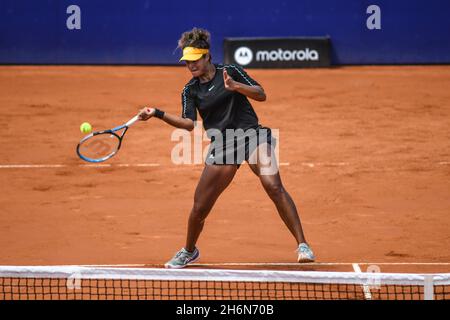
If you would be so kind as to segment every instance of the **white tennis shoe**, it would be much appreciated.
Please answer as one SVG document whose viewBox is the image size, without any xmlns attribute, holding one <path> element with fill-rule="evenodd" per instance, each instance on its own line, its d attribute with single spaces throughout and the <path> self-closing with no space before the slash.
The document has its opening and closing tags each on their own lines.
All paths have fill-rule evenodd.
<svg viewBox="0 0 450 320">
<path fill-rule="evenodd" d="M 186 267 L 187 265 L 195 262 L 200 258 L 200 254 L 198 249 L 196 247 L 193 252 L 190 252 L 183 248 L 181 250 L 177 252 L 173 258 L 165 264 L 166 269 L 167 268 L 173 268 L 177 269 Z"/>
<path fill-rule="evenodd" d="M 315 258 L 315 257 L 312 250 L 311 249 L 306 243 L 301 243 L 298 248 L 298 262 L 301 263 L 314 262 Z"/>
</svg>

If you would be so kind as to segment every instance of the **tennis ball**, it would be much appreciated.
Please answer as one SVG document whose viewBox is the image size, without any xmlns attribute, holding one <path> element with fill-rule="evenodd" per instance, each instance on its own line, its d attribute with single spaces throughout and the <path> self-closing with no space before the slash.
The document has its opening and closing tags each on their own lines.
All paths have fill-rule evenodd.
<svg viewBox="0 0 450 320">
<path fill-rule="evenodd" d="M 82 123 L 80 127 L 80 131 L 83 133 L 90 133 L 92 129 L 92 127 L 89 123 L 85 122 L 83 123 Z"/>
</svg>

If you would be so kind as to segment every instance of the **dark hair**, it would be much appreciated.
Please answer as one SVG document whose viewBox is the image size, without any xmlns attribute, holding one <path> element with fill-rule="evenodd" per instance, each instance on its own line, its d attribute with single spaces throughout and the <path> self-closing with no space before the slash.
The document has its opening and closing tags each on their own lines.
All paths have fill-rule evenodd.
<svg viewBox="0 0 450 320">
<path fill-rule="evenodd" d="M 194 27 L 192 30 L 187 31 L 182 34 L 180 39 L 178 41 L 178 47 L 182 49 L 189 46 L 192 47 L 203 49 L 209 49 L 210 47 L 210 32 L 204 29 Z"/>
</svg>

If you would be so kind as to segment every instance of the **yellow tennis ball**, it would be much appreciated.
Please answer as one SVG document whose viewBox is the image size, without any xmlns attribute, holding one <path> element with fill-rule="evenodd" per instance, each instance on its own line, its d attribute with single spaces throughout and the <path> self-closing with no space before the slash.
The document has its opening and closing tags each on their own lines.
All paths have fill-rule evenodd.
<svg viewBox="0 0 450 320">
<path fill-rule="evenodd" d="M 80 127 L 80 131 L 83 133 L 90 133 L 92 130 L 92 126 L 87 122 L 83 122 L 85 123 L 82 123 Z"/>
</svg>

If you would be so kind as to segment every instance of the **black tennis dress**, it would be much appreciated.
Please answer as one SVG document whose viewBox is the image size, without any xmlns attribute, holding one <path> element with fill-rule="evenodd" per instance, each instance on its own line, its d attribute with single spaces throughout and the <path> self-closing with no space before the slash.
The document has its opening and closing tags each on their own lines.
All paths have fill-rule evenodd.
<svg viewBox="0 0 450 320">
<path fill-rule="evenodd" d="M 213 165 L 230 164 L 240 165 L 243 161 L 247 161 L 256 147 L 262 143 L 266 142 L 270 145 L 274 145 L 275 140 L 272 136 L 270 128 L 264 127 L 259 124 L 257 116 L 247 97 L 238 92 L 225 89 L 223 77 L 223 68 L 236 81 L 247 85 L 254 86 L 259 84 L 253 79 L 240 67 L 236 65 L 224 65 L 218 64 L 213 79 L 201 84 L 198 78 L 192 78 L 184 87 L 181 95 L 182 101 L 182 117 L 197 121 L 197 110 L 202 120 L 204 128 L 212 141 L 204 163 Z"/>
</svg>

